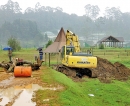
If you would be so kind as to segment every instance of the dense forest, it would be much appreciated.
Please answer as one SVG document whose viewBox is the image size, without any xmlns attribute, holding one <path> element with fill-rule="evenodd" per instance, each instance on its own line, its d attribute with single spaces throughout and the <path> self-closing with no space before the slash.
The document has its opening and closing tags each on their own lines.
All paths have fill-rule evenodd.
<svg viewBox="0 0 130 106">
<path fill-rule="evenodd" d="M 0 8 L 0 45 L 6 45 L 7 41 L 10 37 L 14 37 L 18 39 L 23 47 L 30 45 L 30 47 L 43 45 L 47 42 L 48 38 L 45 34 L 46 30 L 47 31 L 53 32 L 56 36 L 57 35 L 62 26 L 66 32 L 66 29 L 68 29 L 79 35 L 80 36 L 84 37 L 86 39 L 94 35 L 98 34 L 98 36 L 102 35 L 106 36 L 113 35 L 111 36 L 116 36 L 125 37 L 123 38 L 129 40 L 130 31 L 129 27 L 130 23 L 130 14 L 129 12 L 125 13 L 122 13 L 119 8 L 114 8 L 116 7 L 109 8 L 107 7 L 105 11 L 104 16 L 100 17 L 100 10 L 98 6 L 96 6 L 88 4 L 84 7 L 86 13 L 82 16 L 77 16 L 76 14 L 72 14 L 70 15 L 66 13 L 64 13 L 62 8 L 58 7 L 54 8 L 47 6 L 48 7 L 42 6 L 41 7 L 40 3 L 36 3 L 35 8 L 28 7 L 24 12 L 22 12 L 18 2 L 14 2 L 10 0 L 4 5 L 1 5 Z"/>
</svg>

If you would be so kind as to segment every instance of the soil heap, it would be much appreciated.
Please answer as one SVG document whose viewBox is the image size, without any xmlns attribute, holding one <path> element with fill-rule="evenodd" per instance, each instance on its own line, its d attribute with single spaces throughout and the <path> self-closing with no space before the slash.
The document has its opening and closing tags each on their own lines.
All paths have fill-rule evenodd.
<svg viewBox="0 0 130 106">
<path fill-rule="evenodd" d="M 128 80 L 128 79 L 130 75 L 130 69 L 125 66 L 122 64 L 118 62 L 116 62 L 113 64 L 106 59 L 102 59 L 104 58 L 97 57 L 97 61 L 98 61 L 97 67 L 96 69 L 92 69 L 92 70 L 96 75 L 98 79 L 102 82 L 107 82 L 105 83 L 110 82 L 112 82 L 110 81 L 114 79 L 118 80 L 122 80 L 123 81 Z"/>
</svg>

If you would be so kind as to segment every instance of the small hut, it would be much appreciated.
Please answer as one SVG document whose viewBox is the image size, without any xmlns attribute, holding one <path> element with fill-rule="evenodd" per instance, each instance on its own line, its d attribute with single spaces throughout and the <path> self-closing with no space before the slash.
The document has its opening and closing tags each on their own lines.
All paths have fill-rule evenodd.
<svg viewBox="0 0 130 106">
<path fill-rule="evenodd" d="M 58 34 L 56 38 L 53 43 L 46 48 L 43 52 L 45 53 L 45 64 L 46 62 L 46 55 L 48 52 L 49 56 L 49 67 L 50 65 L 50 53 L 55 53 L 59 54 L 59 51 L 62 47 L 63 46 L 66 44 L 66 36 L 63 28 L 62 27 Z"/>
<path fill-rule="evenodd" d="M 103 44 L 105 48 L 106 47 L 117 47 L 122 48 L 123 46 L 124 38 L 123 37 L 119 37 L 107 36 L 109 37 L 105 37 L 97 42 L 99 43 L 97 44 Z"/>
</svg>

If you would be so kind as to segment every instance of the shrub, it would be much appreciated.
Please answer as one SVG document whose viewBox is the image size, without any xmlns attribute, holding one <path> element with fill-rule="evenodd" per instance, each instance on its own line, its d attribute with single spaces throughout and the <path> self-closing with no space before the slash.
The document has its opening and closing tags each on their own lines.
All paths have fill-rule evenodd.
<svg viewBox="0 0 130 106">
<path fill-rule="evenodd" d="M 46 48 L 53 43 L 52 40 L 49 40 L 47 44 L 46 43 Z"/>
<path fill-rule="evenodd" d="M 99 44 L 99 49 L 104 49 L 104 45 L 103 44 Z"/>
</svg>

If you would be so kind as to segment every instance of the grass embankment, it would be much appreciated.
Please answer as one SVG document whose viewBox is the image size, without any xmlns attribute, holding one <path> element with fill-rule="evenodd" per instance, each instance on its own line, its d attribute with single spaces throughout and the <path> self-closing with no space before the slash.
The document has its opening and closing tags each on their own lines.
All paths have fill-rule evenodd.
<svg viewBox="0 0 130 106">
<path fill-rule="evenodd" d="M 85 78 L 83 82 L 74 82 L 74 81 L 63 74 L 45 66 L 47 70 L 43 70 L 43 76 L 41 77 L 43 81 L 49 84 L 49 85 L 56 86 L 58 83 L 64 87 L 64 89 L 63 90 L 53 91 L 48 91 L 50 90 L 45 91 L 41 91 L 41 90 L 37 92 L 40 97 L 43 104 L 47 103 L 43 101 L 44 99 L 48 98 L 52 98 L 48 103 L 52 106 L 91 106 L 129 106 L 130 104 L 130 87 L 129 89 L 130 84 L 130 80 L 125 82 L 118 81 L 114 81 L 111 83 L 107 84 L 99 82 L 99 80 L 97 79 L 91 79 Z M 89 94 L 93 94 L 95 96 L 89 96 Z"/>
<path fill-rule="evenodd" d="M 45 83 L 47 83 L 49 87 L 49 85 L 53 86 L 60 85 L 64 87 L 64 89 L 60 90 L 53 91 L 49 90 L 39 90 L 36 94 L 37 100 L 39 104 L 39 106 L 43 104 L 50 104 L 50 106 L 130 106 L 130 80 L 129 80 L 125 82 L 118 81 L 114 81 L 111 83 L 107 84 L 99 82 L 99 80 L 97 79 L 90 79 L 86 78 L 84 82 L 75 82 L 71 79 L 61 73 L 58 72 L 52 69 L 47 66 L 42 66 L 44 67 L 43 71 L 43 75 L 42 73 L 41 78 Z M 128 67 L 130 67 L 130 49 L 124 50 L 126 49 L 119 49 L 116 48 L 112 49 L 102 49 L 104 50 L 94 49 L 93 51 L 94 55 L 103 58 L 107 59 L 113 63 L 118 61 L 118 62 L 122 63 Z M 18 52 L 14 52 L 14 57 L 24 58 L 22 59 L 33 61 L 34 59 L 35 54 L 38 54 L 38 51 L 29 49 L 30 50 L 25 50 L 25 49 Z M 0 51 L 1 53 L 0 60 L 3 61 L 3 59 L 5 60 L 9 60 L 5 51 Z M 55 55 L 51 57 L 51 64 L 56 63 L 57 63 L 57 61 L 56 56 Z M 43 100 L 48 98 L 50 99 L 49 102 Z M 89 94 L 93 94 L 95 96 L 89 96 Z M 48 65 L 48 62 L 46 62 L 46 65 Z"/>
</svg>

